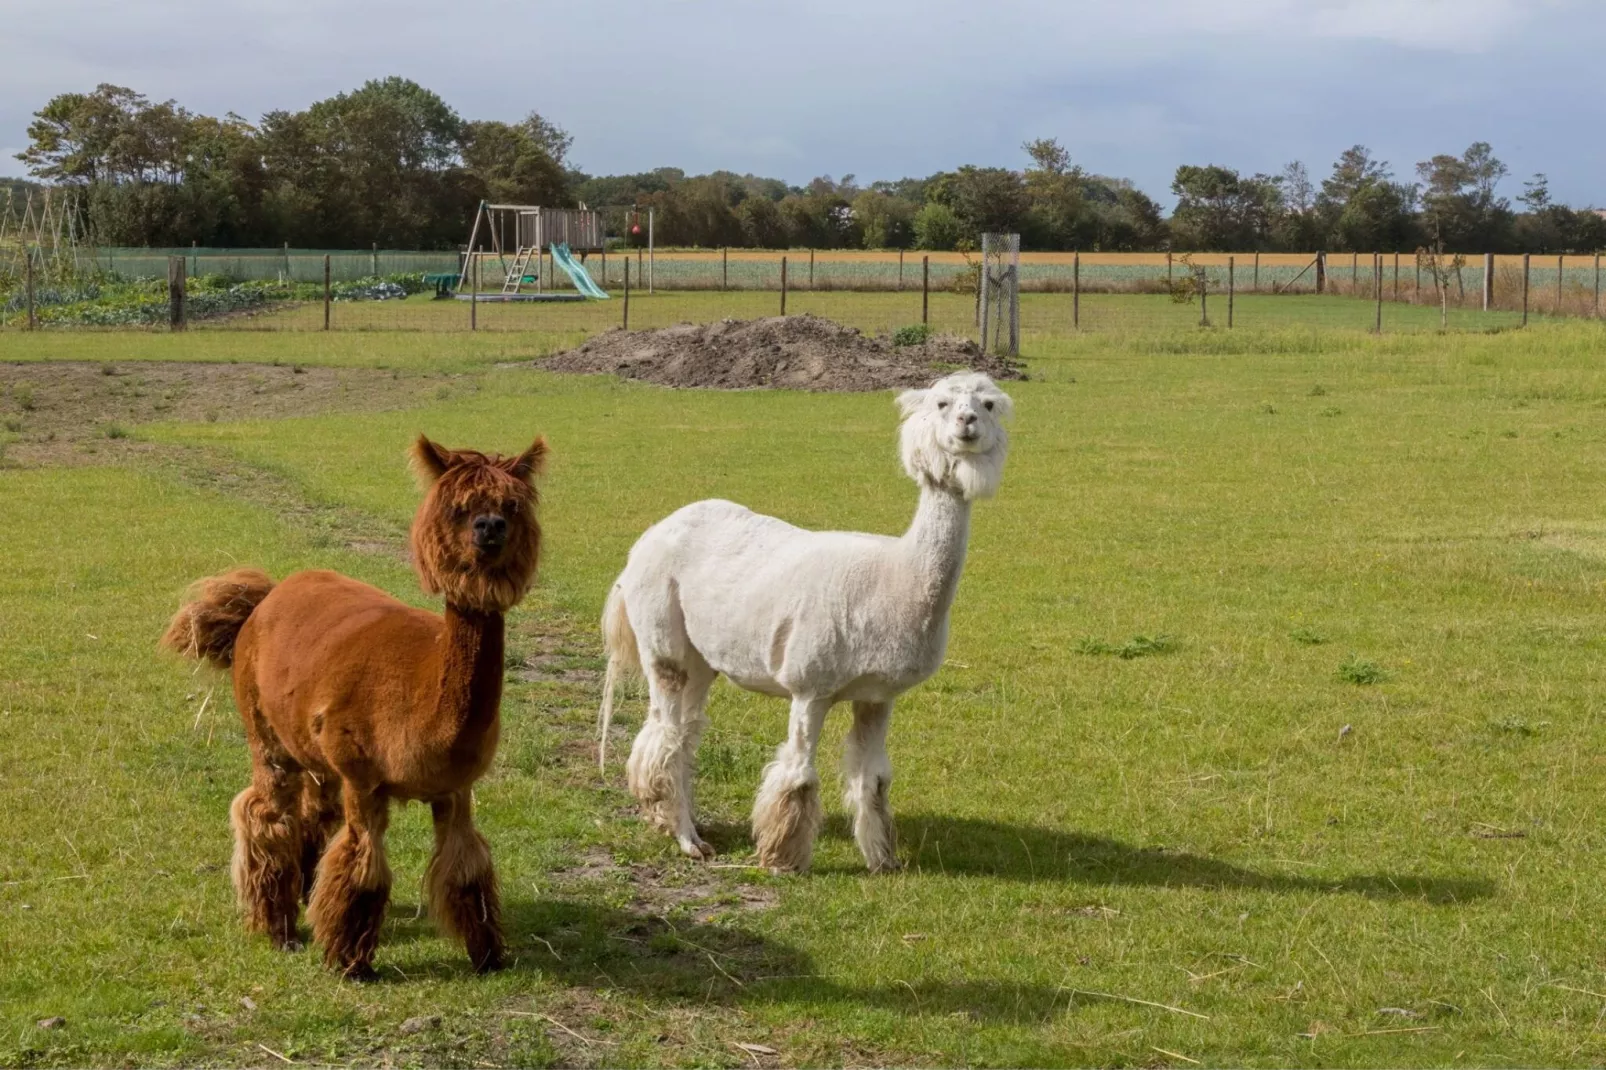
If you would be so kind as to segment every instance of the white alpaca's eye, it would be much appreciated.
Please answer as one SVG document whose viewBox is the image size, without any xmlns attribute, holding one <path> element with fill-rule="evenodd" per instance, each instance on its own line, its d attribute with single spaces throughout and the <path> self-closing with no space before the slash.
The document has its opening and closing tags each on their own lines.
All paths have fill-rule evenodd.
<svg viewBox="0 0 1606 1070">
<path fill-rule="evenodd" d="M 939 410 L 943 410 L 947 408 L 950 402 L 944 401 L 940 401 L 937 406 Z"/>
<path fill-rule="evenodd" d="M 994 401 L 989 400 L 984 403 L 984 408 L 990 411 L 994 409 Z"/>
</svg>

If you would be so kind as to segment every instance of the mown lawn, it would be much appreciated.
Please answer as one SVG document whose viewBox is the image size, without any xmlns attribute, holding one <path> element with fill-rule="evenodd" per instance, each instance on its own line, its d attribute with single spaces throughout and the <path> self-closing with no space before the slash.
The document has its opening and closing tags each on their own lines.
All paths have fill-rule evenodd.
<svg viewBox="0 0 1606 1070">
<path fill-rule="evenodd" d="M 632 816 L 618 759 L 599 781 L 591 738 L 600 657 L 593 619 L 626 550 L 644 527 L 683 502 L 718 494 L 803 524 L 895 532 L 909 520 L 915 491 L 897 469 L 889 396 L 676 392 L 495 364 L 552 346 L 550 336 L 234 334 L 0 336 L 0 358 L 211 359 L 203 341 L 232 347 L 229 357 L 471 373 L 476 388 L 403 412 L 138 427 L 119 464 L 0 470 L 0 1064 L 337 1063 L 521 1064 L 1594 1065 L 1606 1059 L 1599 799 L 1606 785 L 1606 731 L 1598 691 L 1606 538 L 1598 475 L 1606 461 L 1606 332 L 1578 323 L 1491 335 L 1384 335 L 1299 327 L 1033 337 L 1003 493 L 978 507 L 946 668 L 898 706 L 891 743 L 905 872 L 867 878 L 833 799 L 813 875 L 779 880 L 753 870 L 745 817 L 762 763 L 784 730 L 784 704 L 717 688 L 699 776 L 700 808 L 727 869 L 692 865 Z M 538 589 L 514 617 L 503 749 L 477 800 L 505 885 L 514 967 L 480 979 L 417 911 L 429 822 L 415 806 L 392 825 L 396 892 L 375 986 L 339 983 L 310 954 L 278 955 L 239 929 L 230 902 L 226 808 L 248 768 L 226 684 L 154 652 L 154 641 L 188 579 L 236 564 L 337 567 L 426 605 L 396 548 L 417 499 L 400 454 L 419 429 L 450 443 L 509 449 L 545 432 L 555 452 L 543 509 L 550 547 Z M 642 715 L 638 695 L 621 712 L 627 732 Z M 840 712 L 822 750 L 835 765 Z"/>
</svg>

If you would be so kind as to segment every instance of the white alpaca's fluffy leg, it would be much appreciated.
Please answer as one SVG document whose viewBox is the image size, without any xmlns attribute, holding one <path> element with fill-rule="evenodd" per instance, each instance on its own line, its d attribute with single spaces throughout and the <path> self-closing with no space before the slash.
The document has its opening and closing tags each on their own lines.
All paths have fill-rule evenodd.
<svg viewBox="0 0 1606 1070">
<path fill-rule="evenodd" d="M 871 872 L 894 870 L 900 867 L 896 852 L 896 833 L 888 798 L 893 773 L 885 745 L 892 709 L 891 703 L 854 702 L 854 722 L 846 738 L 843 762 L 844 803 L 854 814 L 855 839 Z"/>
<path fill-rule="evenodd" d="M 779 872 L 806 872 L 811 862 L 813 844 L 823 817 L 818 778 L 813 759 L 830 700 L 793 698 L 788 737 L 765 770 L 752 813 L 753 829 L 760 863 Z"/>
<path fill-rule="evenodd" d="M 648 675 L 650 706 L 647 720 L 634 742 L 626 773 L 631 791 L 641 803 L 645 817 L 674 837 L 684 853 L 695 859 L 712 858 L 715 852 L 698 834 L 694 823 L 692 781 L 695 751 L 704 725 L 703 709 L 714 674 L 704 666 L 694 666 L 692 675 L 663 659 L 652 662 Z"/>
<path fill-rule="evenodd" d="M 669 770 L 672 753 L 665 740 L 666 726 L 655 695 L 652 700 L 644 723 L 634 741 L 626 767 L 627 781 L 630 791 L 642 806 L 643 816 L 653 823 L 662 826 L 664 822 L 661 817 L 665 802 L 675 791 L 675 781 Z"/>
<path fill-rule="evenodd" d="M 705 710 L 709 691 L 715 675 L 704 663 L 690 669 L 674 704 L 678 729 L 675 748 L 677 788 L 675 795 L 678 808 L 673 816 L 674 826 L 672 832 L 684 854 L 694 859 L 712 859 L 717 852 L 698 834 L 694 817 L 694 782 L 696 753 L 706 722 Z"/>
</svg>

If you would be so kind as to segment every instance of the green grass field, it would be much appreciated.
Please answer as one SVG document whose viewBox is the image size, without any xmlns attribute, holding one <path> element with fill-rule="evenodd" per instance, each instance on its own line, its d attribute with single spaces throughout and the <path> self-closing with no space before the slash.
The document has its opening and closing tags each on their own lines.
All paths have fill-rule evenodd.
<svg viewBox="0 0 1606 1070">
<path fill-rule="evenodd" d="M 1597 323 L 1539 324 L 1522 333 L 1369 335 L 1357 325 L 1030 331 L 1004 489 L 977 511 L 945 669 L 899 703 L 891 739 L 904 872 L 866 877 L 833 795 L 812 875 L 778 880 L 755 870 L 745 819 L 762 764 L 784 731 L 785 704 L 717 687 L 697 785 L 720 867 L 693 865 L 634 816 L 617 759 L 601 781 L 591 745 L 601 651 L 594 619 L 629 546 L 645 527 L 685 501 L 720 495 L 808 526 L 901 531 L 916 497 L 896 465 L 890 395 L 680 392 L 507 365 L 567 345 L 585 324 L 539 333 L 231 332 L 0 334 L 0 361 L 104 360 L 137 383 L 139 361 L 250 361 L 333 365 L 381 376 L 453 377 L 420 406 L 276 420 L 141 424 L 57 463 L 0 472 L 0 1065 L 334 1064 L 965 1065 L 1597 1065 L 1606 1060 L 1600 800 L 1606 792 L 1606 708 L 1599 696 L 1606 538 L 1598 475 L 1606 463 L 1606 333 Z M 429 815 L 413 806 L 391 825 L 395 895 L 372 986 L 340 983 L 310 954 L 279 955 L 239 928 L 229 887 L 227 806 L 249 768 L 226 681 L 155 653 L 155 642 L 187 581 L 236 564 L 337 568 L 427 605 L 398 550 L 417 499 L 401 451 L 419 429 L 449 443 L 510 450 L 542 431 L 555 450 L 543 507 L 549 547 L 537 589 L 512 617 L 502 750 L 476 795 L 506 899 L 513 967 L 482 979 L 418 911 Z M 0 441 L 27 436 L 26 367 L 0 367 Z M 817 310 L 864 318 L 869 295 L 816 295 Z M 667 323 L 703 313 L 698 295 L 656 305 Z M 833 769 L 843 729 L 839 710 L 821 750 Z M 620 712 L 626 731 L 640 723 L 643 701 L 633 694 Z"/>
</svg>

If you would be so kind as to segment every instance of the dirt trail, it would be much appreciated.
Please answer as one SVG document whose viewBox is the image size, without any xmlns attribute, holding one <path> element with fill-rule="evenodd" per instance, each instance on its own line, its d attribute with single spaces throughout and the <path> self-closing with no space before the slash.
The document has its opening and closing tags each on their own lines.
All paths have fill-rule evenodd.
<svg viewBox="0 0 1606 1070">
<path fill-rule="evenodd" d="M 1024 379 L 1020 366 L 1006 358 L 987 355 L 971 340 L 948 335 L 934 336 L 922 345 L 895 346 L 885 337 L 871 337 L 822 317 L 803 315 L 743 321 L 726 320 L 709 324 L 684 324 L 658 330 L 606 332 L 574 349 L 539 362 L 541 369 L 579 373 L 609 373 L 668 386 L 728 389 L 776 388 L 821 391 L 867 391 L 926 385 L 947 372 L 963 369 L 982 371 L 996 379 Z"/>
<path fill-rule="evenodd" d="M 271 419 L 333 411 L 370 412 L 416 404 L 444 389 L 440 380 L 413 376 L 397 377 L 383 370 L 224 363 L 54 361 L 0 364 L 0 440 L 7 439 L 6 459 L 23 465 L 101 461 L 125 445 L 129 428 L 154 421 L 227 421 L 256 418 Z"/>
</svg>

